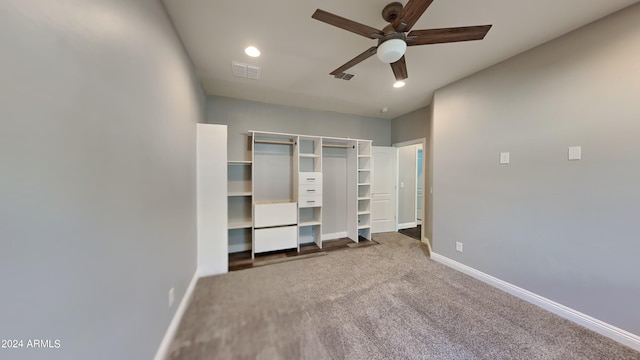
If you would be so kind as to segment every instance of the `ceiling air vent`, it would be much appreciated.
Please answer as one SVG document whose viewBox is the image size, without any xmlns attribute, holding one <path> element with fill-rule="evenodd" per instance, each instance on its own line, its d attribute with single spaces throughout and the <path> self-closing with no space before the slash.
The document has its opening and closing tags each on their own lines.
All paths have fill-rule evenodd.
<svg viewBox="0 0 640 360">
<path fill-rule="evenodd" d="M 252 79 L 256 80 L 260 79 L 261 71 L 261 67 L 238 62 L 232 60 L 232 73 L 234 76 Z"/>
<path fill-rule="evenodd" d="M 335 78 L 345 80 L 347 81 L 352 79 L 355 75 L 356 74 L 343 73 L 345 72 L 338 74 L 334 76 Z"/>
</svg>

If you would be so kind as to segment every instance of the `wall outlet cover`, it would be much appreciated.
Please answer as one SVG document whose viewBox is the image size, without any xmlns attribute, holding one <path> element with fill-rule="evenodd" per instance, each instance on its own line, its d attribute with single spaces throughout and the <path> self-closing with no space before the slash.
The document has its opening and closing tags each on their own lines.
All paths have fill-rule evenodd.
<svg viewBox="0 0 640 360">
<path fill-rule="evenodd" d="M 581 146 L 572 146 L 568 148 L 568 160 L 580 160 L 581 158 Z"/>
<path fill-rule="evenodd" d="M 500 159 L 500 164 L 509 164 L 510 162 L 510 153 L 508 152 L 501 152 L 500 154 L 499 161 Z"/>
<path fill-rule="evenodd" d="M 463 252 L 463 244 L 460 242 L 456 242 L 456 251 L 461 252 Z"/>
</svg>

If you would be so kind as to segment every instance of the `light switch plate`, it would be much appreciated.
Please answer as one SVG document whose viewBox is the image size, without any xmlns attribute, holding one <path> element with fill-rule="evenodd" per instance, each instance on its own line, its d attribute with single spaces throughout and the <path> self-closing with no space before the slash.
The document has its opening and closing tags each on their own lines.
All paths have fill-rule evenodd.
<svg viewBox="0 0 640 360">
<path fill-rule="evenodd" d="M 500 155 L 500 164 L 509 164 L 510 160 L 510 153 L 508 152 L 501 152 Z"/>
<path fill-rule="evenodd" d="M 581 146 L 573 146 L 568 148 L 568 160 L 580 160 L 581 158 Z"/>
</svg>

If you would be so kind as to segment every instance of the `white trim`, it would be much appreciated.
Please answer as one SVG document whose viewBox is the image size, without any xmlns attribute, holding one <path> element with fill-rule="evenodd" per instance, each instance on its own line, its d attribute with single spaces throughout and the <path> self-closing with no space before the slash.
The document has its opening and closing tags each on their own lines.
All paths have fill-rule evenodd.
<svg viewBox="0 0 640 360">
<path fill-rule="evenodd" d="M 426 142 L 426 138 L 424 137 L 421 138 L 392 144 L 395 147 L 402 147 L 411 145 L 422 144 L 424 145 Z"/>
<path fill-rule="evenodd" d="M 343 231 L 343 232 L 330 233 L 321 235 L 321 239 L 322 241 L 329 240 L 333 240 L 348 237 L 348 235 L 347 231 Z"/>
<path fill-rule="evenodd" d="M 196 271 L 193 276 L 177 309 L 174 314 L 173 318 L 169 325 L 165 334 L 155 355 L 154 360 L 163 360 L 168 358 L 170 345 L 176 334 L 179 325 L 190 301 L 197 282 L 199 278 L 198 272 Z"/>
<path fill-rule="evenodd" d="M 410 223 L 406 223 L 398 224 L 398 228 L 399 230 L 404 229 L 413 228 L 417 227 L 417 223 L 415 222 L 408 222 Z"/>
<path fill-rule="evenodd" d="M 514 285 L 477 270 L 436 253 L 431 253 L 431 259 L 457 270 L 517 297 L 551 312 L 564 318 L 587 328 L 611 339 L 634 349 L 640 352 L 640 336 L 633 334 L 573 309 Z"/>
</svg>

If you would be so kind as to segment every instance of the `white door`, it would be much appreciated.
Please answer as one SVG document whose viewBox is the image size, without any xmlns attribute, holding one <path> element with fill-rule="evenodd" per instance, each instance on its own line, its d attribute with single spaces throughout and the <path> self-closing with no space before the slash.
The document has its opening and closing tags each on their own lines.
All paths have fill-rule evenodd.
<svg viewBox="0 0 640 360">
<path fill-rule="evenodd" d="M 380 147 L 374 146 L 372 153 L 373 160 L 372 171 L 371 215 L 372 219 L 371 224 L 371 233 L 390 232 L 397 231 L 396 218 L 396 195 L 397 169 L 397 148 L 393 147 Z"/>
</svg>

